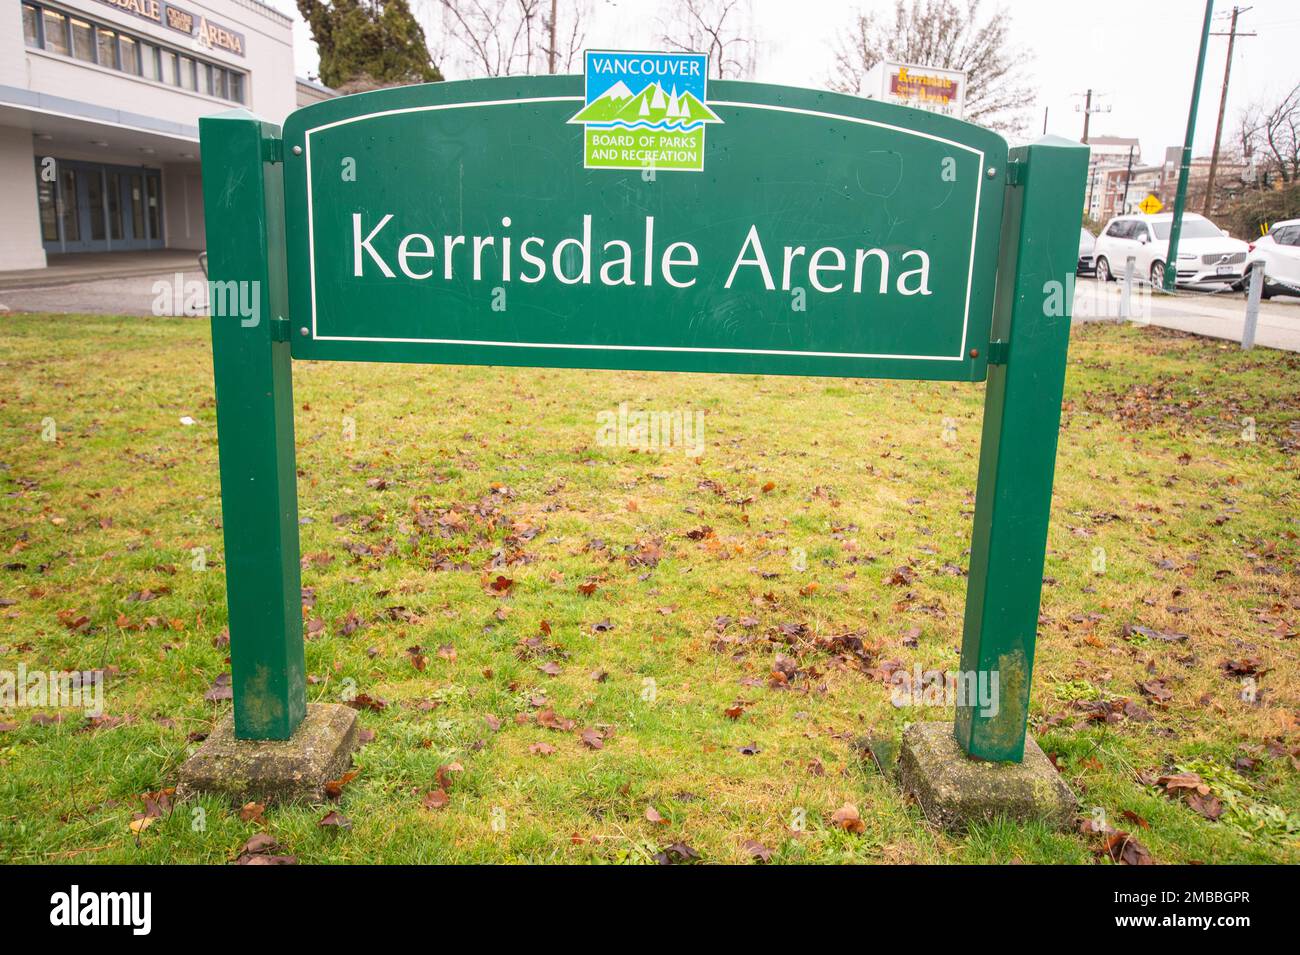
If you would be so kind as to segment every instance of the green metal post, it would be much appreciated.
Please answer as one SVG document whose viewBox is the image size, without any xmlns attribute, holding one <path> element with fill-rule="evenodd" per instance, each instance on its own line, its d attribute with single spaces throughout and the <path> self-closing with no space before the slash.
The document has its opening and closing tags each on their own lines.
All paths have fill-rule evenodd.
<svg viewBox="0 0 1300 955">
<path fill-rule="evenodd" d="M 1178 248 L 1181 231 L 1182 219 L 1185 207 L 1192 154 L 1195 127 L 1213 11 L 1213 0 L 1206 0 L 1204 19 L 1194 83 L 1181 159 L 1180 172 L 1165 264 L 1163 287 L 1165 291 L 1174 291 L 1176 281 Z"/>
<path fill-rule="evenodd" d="M 1072 306 L 1073 278 L 1077 257 L 1077 211 L 1083 196 L 1089 153 L 1088 147 L 1050 135 L 1030 145 L 1012 150 L 1005 197 L 992 340 L 999 343 L 989 363 L 961 659 L 963 685 L 996 690 L 991 700 L 982 692 L 958 700 L 954 734 L 967 754 L 988 760 L 1019 762 L 1023 756 Z"/>
<path fill-rule="evenodd" d="M 306 712 L 290 348 L 286 332 L 287 293 L 280 130 L 241 109 L 200 120 L 224 535 L 231 664 L 236 737 L 243 739 L 289 739 Z"/>
</svg>

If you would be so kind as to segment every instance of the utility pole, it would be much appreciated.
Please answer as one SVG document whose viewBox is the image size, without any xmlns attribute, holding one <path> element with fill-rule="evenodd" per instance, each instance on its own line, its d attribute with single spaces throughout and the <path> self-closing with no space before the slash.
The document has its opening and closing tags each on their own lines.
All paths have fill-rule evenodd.
<svg viewBox="0 0 1300 955">
<path fill-rule="evenodd" d="M 1231 25 L 1228 33 L 1213 33 L 1214 36 L 1228 36 L 1229 40 L 1227 48 L 1224 76 L 1213 148 L 1207 182 L 1206 195 L 1203 212 L 1207 217 L 1211 214 L 1221 137 L 1224 121 L 1235 40 L 1237 36 L 1256 36 L 1254 33 L 1237 33 L 1238 15 L 1250 11 L 1251 7 L 1238 8 L 1234 5 L 1231 16 Z"/>
<path fill-rule="evenodd" d="M 1127 206 L 1127 197 L 1129 193 L 1129 187 L 1131 180 L 1131 174 L 1133 165 L 1134 151 L 1135 147 L 1130 145 L 1128 163 L 1126 173 L 1123 197 L 1120 207 L 1119 215 L 1128 213 Z"/>
<path fill-rule="evenodd" d="M 1073 94 L 1076 97 L 1084 97 L 1083 105 L 1075 105 L 1075 112 L 1083 111 L 1084 117 L 1083 133 L 1081 142 L 1088 146 L 1090 122 L 1090 118 L 1093 113 L 1111 112 L 1112 106 L 1093 105 L 1094 92 L 1090 87 L 1086 92 Z M 1089 178 L 1087 198 L 1087 214 L 1091 217 L 1092 207 L 1093 189 L 1095 184 L 1098 161 L 1090 153 L 1089 164 Z M 1096 93 L 1098 100 L 1106 94 Z M 1046 132 L 1046 112 L 1044 122 L 1044 132 Z"/>
<path fill-rule="evenodd" d="M 1083 135 L 1082 141 L 1086 146 L 1088 142 L 1090 122 L 1090 116 L 1094 113 L 1111 112 L 1112 106 L 1108 105 L 1104 106 L 1098 105 L 1094 107 L 1093 102 L 1094 90 L 1088 89 L 1085 93 L 1073 94 L 1077 97 L 1083 96 L 1085 101 L 1082 107 L 1076 104 L 1075 108 L 1076 112 L 1082 111 L 1084 115 Z M 1107 94 L 1096 93 L 1098 99 Z"/>
<path fill-rule="evenodd" d="M 1181 161 L 1180 172 L 1165 264 L 1163 287 L 1165 291 L 1174 292 L 1177 270 L 1178 247 L 1181 231 L 1182 219 L 1185 208 L 1197 112 L 1213 11 L 1213 0 L 1206 0 L 1204 20 Z"/>
<path fill-rule="evenodd" d="M 556 71 L 556 29 L 557 0 L 551 0 L 550 9 L 549 32 L 548 69 L 549 74 L 554 75 Z"/>
</svg>

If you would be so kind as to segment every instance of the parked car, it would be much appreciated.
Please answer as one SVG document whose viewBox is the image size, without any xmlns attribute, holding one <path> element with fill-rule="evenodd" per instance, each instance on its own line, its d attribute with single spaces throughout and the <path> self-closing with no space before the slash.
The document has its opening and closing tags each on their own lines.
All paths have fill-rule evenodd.
<svg viewBox="0 0 1300 955">
<path fill-rule="evenodd" d="M 1242 285 L 1243 290 L 1248 294 L 1251 271 L 1258 268 L 1263 271 L 1262 297 L 1268 298 L 1275 294 L 1300 295 L 1300 218 L 1274 223 L 1267 234 L 1250 245 Z"/>
<path fill-rule="evenodd" d="M 1124 274 L 1126 257 L 1135 256 L 1135 274 L 1156 286 L 1163 286 L 1172 213 L 1123 215 L 1111 219 L 1097 240 L 1094 252 L 1097 278 L 1108 281 Z M 1241 280 L 1249 248 L 1247 243 L 1233 238 L 1202 216 L 1187 212 L 1183 217 L 1178 253 L 1176 280 L 1177 284 L 1195 284 L 1221 282 L 1236 285 Z"/>
<path fill-rule="evenodd" d="M 1077 267 L 1077 275 L 1088 275 L 1095 274 L 1095 265 L 1094 250 L 1096 239 L 1087 229 L 1081 228 Z"/>
</svg>

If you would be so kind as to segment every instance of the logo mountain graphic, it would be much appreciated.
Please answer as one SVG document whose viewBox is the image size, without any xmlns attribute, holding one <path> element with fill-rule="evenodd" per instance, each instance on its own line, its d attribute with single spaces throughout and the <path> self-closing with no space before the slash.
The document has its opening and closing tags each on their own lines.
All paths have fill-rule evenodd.
<svg viewBox="0 0 1300 955">
<path fill-rule="evenodd" d="M 707 104 L 708 55 L 702 53 L 588 50 L 584 52 L 585 68 L 584 106 L 566 122 L 583 127 L 584 168 L 636 170 L 651 178 L 659 171 L 703 171 L 708 125 L 721 125 L 724 121 Z"/>
<path fill-rule="evenodd" d="M 692 129 L 707 123 L 722 123 L 721 119 L 706 105 L 688 91 L 679 94 L 675 86 L 666 94 L 662 87 L 652 82 L 635 95 L 622 81 L 618 81 L 569 120 L 570 123 L 633 128 L 641 127 L 659 129 Z"/>
</svg>

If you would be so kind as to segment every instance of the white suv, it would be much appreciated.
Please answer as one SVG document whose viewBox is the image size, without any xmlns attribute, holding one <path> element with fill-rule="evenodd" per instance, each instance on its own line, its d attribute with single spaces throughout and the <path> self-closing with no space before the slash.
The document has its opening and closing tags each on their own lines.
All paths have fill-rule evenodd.
<svg viewBox="0 0 1300 955">
<path fill-rule="evenodd" d="M 1111 219 L 1095 243 L 1094 258 L 1098 280 L 1108 281 L 1124 274 L 1126 259 L 1130 255 L 1136 258 L 1136 275 L 1148 279 L 1155 287 L 1163 286 L 1172 213 L 1154 215 L 1125 215 Z M 1225 282 L 1234 285 L 1240 281 L 1249 249 L 1246 243 L 1230 237 L 1207 219 L 1197 214 L 1185 213 L 1183 219 L 1179 243 L 1176 282 L 1182 284 Z"/>
<path fill-rule="evenodd" d="M 1242 280 L 1244 289 L 1249 293 L 1249 276 L 1252 269 L 1261 268 L 1264 274 L 1263 297 L 1267 298 L 1274 294 L 1300 295 L 1300 219 L 1293 219 L 1274 224 L 1266 235 L 1251 244 L 1247 262 L 1246 278 Z"/>
</svg>

